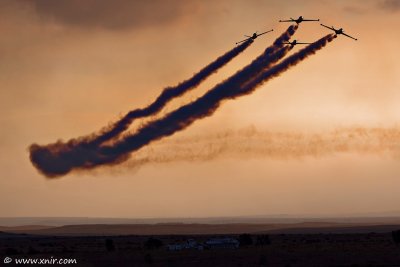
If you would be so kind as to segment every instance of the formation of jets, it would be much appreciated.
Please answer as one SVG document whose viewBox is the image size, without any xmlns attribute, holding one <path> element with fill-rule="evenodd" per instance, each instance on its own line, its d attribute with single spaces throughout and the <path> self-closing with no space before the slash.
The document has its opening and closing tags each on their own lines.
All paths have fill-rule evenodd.
<svg viewBox="0 0 400 267">
<path fill-rule="evenodd" d="M 287 20 L 279 20 L 279 22 L 293 22 L 297 24 L 299 24 L 302 22 L 308 22 L 319 21 L 319 19 L 304 19 L 303 16 L 300 16 L 296 19 L 291 18 Z M 358 40 L 355 38 L 349 35 L 344 32 L 343 28 L 337 29 L 336 30 L 333 26 L 331 27 L 327 26 L 323 24 L 319 24 L 322 26 L 331 30 L 335 32 L 336 35 L 342 35 L 350 38 L 354 40 Z M 256 32 L 251 35 L 252 36 L 244 35 L 248 38 L 235 43 L 237 44 L 248 41 L 249 40 L 253 40 L 257 38 L 259 36 L 273 31 L 274 30 L 270 30 L 259 34 Z M 293 47 L 298 44 L 311 44 L 309 43 L 302 43 L 298 42 L 295 40 L 291 41 L 293 42 L 285 42 L 285 44 L 287 44 Z"/>
</svg>

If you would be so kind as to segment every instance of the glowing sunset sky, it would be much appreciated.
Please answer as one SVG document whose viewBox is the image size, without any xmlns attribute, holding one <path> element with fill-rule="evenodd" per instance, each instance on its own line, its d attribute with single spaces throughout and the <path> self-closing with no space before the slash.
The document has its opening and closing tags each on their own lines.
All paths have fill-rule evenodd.
<svg viewBox="0 0 400 267">
<path fill-rule="evenodd" d="M 349 127 L 374 128 L 397 128 L 400 120 L 400 56 L 398 46 L 400 42 L 400 0 L 343 1 L 221 1 L 137 1 L 20 0 L 0 2 L 0 148 L 0 216 L 179 217 L 279 214 L 307 214 L 328 215 L 396 211 L 400 202 L 400 143 L 391 144 L 399 149 L 398 153 L 335 152 L 320 156 L 277 158 L 237 153 L 233 156 L 225 155 L 208 160 L 180 160 L 146 165 L 134 169 L 129 162 L 120 166 L 100 168 L 92 172 L 73 173 L 59 179 L 49 180 L 39 174 L 30 162 L 27 147 L 33 143 L 45 144 L 93 133 L 133 108 L 147 105 L 167 86 L 179 83 L 233 47 L 244 36 L 274 28 L 274 32 L 257 39 L 253 45 L 199 87 L 166 107 L 158 117 L 200 96 L 213 86 L 247 64 L 264 50 L 290 24 L 277 22 L 292 17 L 319 18 L 321 23 L 341 27 L 358 41 L 341 36 L 313 56 L 263 86 L 251 95 L 227 102 L 211 117 L 202 120 L 162 142 L 168 143 L 198 136 L 209 136 L 223 132 L 254 128 L 261 131 L 313 134 Z M 303 42 L 312 42 L 330 32 L 317 22 L 302 23 L 294 38 Z M 132 130 L 143 122 L 133 123 Z"/>
</svg>

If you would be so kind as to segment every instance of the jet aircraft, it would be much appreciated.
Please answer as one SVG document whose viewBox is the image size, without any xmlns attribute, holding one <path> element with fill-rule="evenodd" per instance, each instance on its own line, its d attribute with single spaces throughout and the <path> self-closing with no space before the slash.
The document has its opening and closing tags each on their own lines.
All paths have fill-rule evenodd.
<svg viewBox="0 0 400 267">
<path fill-rule="evenodd" d="M 329 29 L 335 32 L 336 36 L 337 35 L 341 34 L 355 40 L 357 40 L 357 38 L 355 38 L 345 33 L 344 32 L 343 28 L 337 29 L 336 30 L 333 26 L 331 27 L 327 26 L 323 24 L 320 24 L 320 25 Z"/>
<path fill-rule="evenodd" d="M 302 44 L 312 44 L 310 43 L 305 43 L 296 41 L 298 40 L 294 40 L 291 42 L 283 42 L 284 44 L 288 44 L 292 46 L 290 47 L 294 47 L 295 45 Z"/>
<path fill-rule="evenodd" d="M 299 24 L 304 21 L 319 21 L 319 19 L 305 19 L 301 16 L 300 16 L 296 19 L 290 18 L 290 20 L 279 20 L 279 22 L 294 22 L 298 24 Z"/>
<path fill-rule="evenodd" d="M 245 35 L 244 36 L 248 37 L 248 38 L 238 42 L 235 43 L 238 44 L 252 39 L 253 40 L 257 38 L 259 36 L 273 31 L 273 29 L 259 34 L 256 33 L 258 32 L 253 33 L 251 36 Z"/>
</svg>

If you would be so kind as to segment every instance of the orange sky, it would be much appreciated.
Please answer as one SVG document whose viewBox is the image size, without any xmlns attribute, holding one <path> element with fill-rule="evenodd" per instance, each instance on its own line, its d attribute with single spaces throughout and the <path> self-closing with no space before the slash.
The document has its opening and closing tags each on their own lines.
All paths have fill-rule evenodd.
<svg viewBox="0 0 400 267">
<path fill-rule="evenodd" d="M 345 127 L 397 127 L 400 120 L 400 68 L 398 46 L 400 39 L 400 2 L 395 0 L 371 1 L 225 1 L 155 1 L 152 5 L 124 0 L 112 1 L 19 1 L 0 3 L 0 147 L 0 206 L 1 216 L 77 216 L 132 217 L 176 217 L 281 214 L 335 214 L 400 210 L 400 170 L 398 158 L 379 154 L 333 153 L 320 157 L 278 159 L 240 155 L 229 157 L 222 156 L 208 161 L 180 161 L 145 165 L 137 169 L 125 165 L 105 168 L 86 173 L 75 173 L 51 181 L 38 174 L 29 161 L 27 147 L 34 142 L 44 144 L 92 133 L 131 109 L 149 104 L 165 86 L 177 84 L 228 50 L 246 34 L 273 28 L 274 32 L 256 40 L 252 46 L 194 91 L 168 105 L 161 115 L 201 95 L 212 86 L 247 64 L 264 50 L 288 25 L 276 21 L 290 17 L 320 18 L 322 23 L 344 28 L 349 34 L 359 38 L 357 42 L 341 36 L 315 55 L 258 89 L 254 94 L 224 103 L 214 116 L 197 122 L 187 130 L 173 136 L 170 140 L 246 128 L 252 126 L 260 130 L 310 133 L 328 131 Z M 302 23 L 294 38 L 306 42 L 314 41 L 329 32 L 317 23 Z"/>
</svg>

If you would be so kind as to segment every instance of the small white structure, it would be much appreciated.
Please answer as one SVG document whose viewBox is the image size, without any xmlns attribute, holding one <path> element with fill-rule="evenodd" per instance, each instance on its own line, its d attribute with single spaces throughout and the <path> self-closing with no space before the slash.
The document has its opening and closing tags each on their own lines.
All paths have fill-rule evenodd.
<svg viewBox="0 0 400 267">
<path fill-rule="evenodd" d="M 239 241 L 233 238 L 212 238 L 214 239 L 209 239 L 209 240 L 205 242 L 205 246 L 211 249 L 222 248 L 229 248 L 234 249 L 238 248 L 240 244 Z"/>
</svg>

